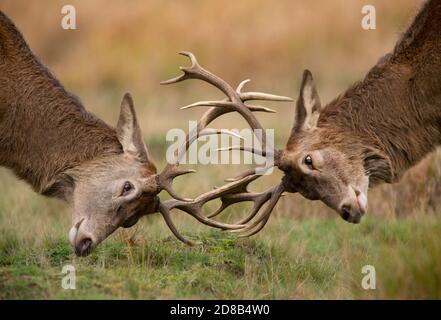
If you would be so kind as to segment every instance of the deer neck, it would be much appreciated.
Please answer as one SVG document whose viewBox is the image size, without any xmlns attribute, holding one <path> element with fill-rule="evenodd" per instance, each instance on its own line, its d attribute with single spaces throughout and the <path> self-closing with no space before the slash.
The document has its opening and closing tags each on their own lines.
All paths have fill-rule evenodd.
<svg viewBox="0 0 441 320">
<path fill-rule="evenodd" d="M 21 35 L 9 19 L 0 11 L 0 165 L 10 168 L 21 178 L 28 182 L 37 192 L 44 193 L 59 174 L 94 158 L 122 152 L 115 130 L 85 110 L 80 101 L 66 90 L 47 68 L 41 64 L 31 51 Z"/>
<path fill-rule="evenodd" d="M 328 134 L 340 134 L 344 136 L 347 148 L 358 148 L 362 154 L 367 150 L 376 150 L 381 157 L 386 157 L 391 167 L 391 176 L 388 182 L 397 181 L 405 171 L 414 165 L 439 145 L 441 140 L 441 104 L 439 99 L 427 96 L 423 83 L 416 83 L 412 80 L 415 75 L 411 66 L 389 62 L 384 65 L 378 65 L 371 70 L 365 79 L 348 90 L 339 98 L 329 104 L 321 116 L 319 123 L 328 130 Z"/>
<path fill-rule="evenodd" d="M 398 179 L 401 175 L 439 145 L 441 140 L 441 60 L 439 52 L 441 52 L 441 1 L 430 0 L 425 3 L 411 25 L 396 44 L 392 52 L 383 57 L 370 71 L 364 79 L 345 92 L 341 97 L 330 103 L 321 116 L 321 125 L 337 131 L 344 135 L 355 146 L 359 145 L 374 148 L 389 158 L 393 172 L 393 181 Z"/>
<path fill-rule="evenodd" d="M 9 105 L 9 109 L 0 124 L 0 164 L 11 169 L 21 178 L 29 183 L 37 192 L 44 193 L 50 186 L 56 177 L 67 170 L 80 165 L 95 158 L 121 153 L 122 151 L 114 129 L 108 126 L 104 122 L 85 111 L 77 99 L 65 93 L 61 93 L 60 89 L 48 89 L 36 99 L 18 99 Z"/>
</svg>

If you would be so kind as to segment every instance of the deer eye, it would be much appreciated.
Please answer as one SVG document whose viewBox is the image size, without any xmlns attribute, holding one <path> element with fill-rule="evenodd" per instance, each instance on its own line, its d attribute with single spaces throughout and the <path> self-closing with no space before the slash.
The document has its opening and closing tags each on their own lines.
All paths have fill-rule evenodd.
<svg viewBox="0 0 441 320">
<path fill-rule="evenodd" d="M 129 182 L 125 182 L 121 193 L 121 196 L 125 196 L 126 195 L 133 189 L 133 185 Z"/>
<path fill-rule="evenodd" d="M 313 161 L 311 156 L 310 155 L 306 155 L 304 159 L 304 161 L 305 165 L 306 165 L 311 169 L 315 168 L 313 166 Z"/>
</svg>

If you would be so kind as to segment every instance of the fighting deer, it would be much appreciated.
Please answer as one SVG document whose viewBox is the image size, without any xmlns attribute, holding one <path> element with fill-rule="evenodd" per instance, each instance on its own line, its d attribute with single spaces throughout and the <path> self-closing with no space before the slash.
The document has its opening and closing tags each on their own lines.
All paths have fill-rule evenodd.
<svg viewBox="0 0 441 320">
<path fill-rule="evenodd" d="M 382 183 L 396 183 L 405 172 L 438 146 L 441 140 L 441 0 L 429 0 L 422 8 L 411 25 L 396 44 L 392 52 L 383 56 L 364 78 L 326 106 L 322 106 L 310 71 L 304 71 L 299 94 L 296 104 L 294 121 L 286 147 L 282 150 L 275 149 L 271 154 L 275 165 L 285 174 L 279 184 L 261 193 L 252 193 L 247 190 L 248 185 L 260 177 L 255 171 L 249 171 L 233 179 L 233 183 L 227 184 L 216 192 L 222 201 L 221 207 L 207 217 L 212 218 L 234 203 L 245 201 L 255 202 L 251 214 L 238 223 L 248 225 L 235 231 L 242 232 L 242 236 L 250 236 L 260 231 L 266 224 L 274 207 L 284 191 L 292 193 L 298 192 L 308 199 L 321 201 L 339 213 L 344 220 L 353 223 L 359 223 L 367 208 L 367 189 Z M 193 106 L 225 106 L 225 102 L 198 102 Z M 245 149 L 240 146 L 230 148 L 263 154 L 263 150 Z M 266 203 L 268 204 L 258 218 L 252 220 Z M 262 126 L 249 122 L 254 129 Z"/>
<path fill-rule="evenodd" d="M 252 126 L 261 128 L 252 111 L 272 112 L 267 107 L 247 106 L 242 101 L 252 100 L 292 101 L 286 97 L 256 92 L 239 93 L 233 90 L 220 79 L 208 73 L 198 66 L 193 55 L 185 52 L 195 63 L 191 68 L 184 68 L 185 75 L 170 82 L 194 78 L 203 79 L 219 87 L 231 98 L 231 102 L 223 102 L 226 107 L 209 110 L 201 119 L 195 132 L 188 135 L 184 144 L 175 153 L 174 159 L 159 174 L 145 145 L 130 94 L 125 94 L 120 107 L 120 115 L 115 129 L 87 111 L 78 98 L 66 91 L 62 85 L 31 51 L 21 34 L 9 18 L 0 11 L 0 165 L 9 168 L 20 178 L 24 180 L 37 192 L 43 195 L 64 200 L 72 206 L 72 226 L 69 232 L 69 240 L 77 255 L 85 256 L 119 227 L 131 227 L 144 215 L 160 212 L 173 233 L 181 240 L 188 244 L 192 244 L 177 231 L 170 217 L 171 210 L 176 208 L 191 215 L 203 224 L 226 230 L 243 229 L 243 223 L 227 224 L 212 220 L 203 215 L 202 205 L 218 197 L 218 193 L 232 185 L 199 196 L 193 200 L 181 198 L 172 188 L 173 178 L 193 171 L 179 169 L 179 161 L 190 145 L 201 136 L 213 134 L 235 134 L 227 130 L 207 128 L 208 124 L 223 114 L 235 111 L 247 118 Z M 163 189 L 172 196 L 172 200 L 160 201 L 158 196 Z"/>
</svg>

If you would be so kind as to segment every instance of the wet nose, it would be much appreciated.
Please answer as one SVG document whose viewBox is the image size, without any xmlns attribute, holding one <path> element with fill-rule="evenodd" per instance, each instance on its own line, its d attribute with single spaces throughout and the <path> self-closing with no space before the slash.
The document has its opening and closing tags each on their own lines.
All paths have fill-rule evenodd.
<svg viewBox="0 0 441 320">
<path fill-rule="evenodd" d="M 350 203 L 347 203 L 342 205 L 340 212 L 341 217 L 346 221 L 352 223 L 359 223 L 363 214 L 357 207 Z"/>
<path fill-rule="evenodd" d="M 348 207 L 344 205 L 341 210 L 341 216 L 345 221 L 349 221 L 348 220 L 350 216 L 350 208 L 348 208 Z"/>
<path fill-rule="evenodd" d="M 365 194 L 356 188 L 351 187 L 345 200 L 341 203 L 339 208 L 339 212 L 342 218 L 346 221 L 352 223 L 359 223 L 362 217 L 365 213 L 367 209 L 367 198 Z"/>
<path fill-rule="evenodd" d="M 77 256 L 79 256 L 83 257 L 89 255 L 90 251 L 91 253 L 92 243 L 92 239 L 90 238 L 84 238 L 78 242 L 75 248 L 75 252 Z"/>
<path fill-rule="evenodd" d="M 348 222 L 357 224 L 358 223 L 359 223 L 361 219 L 365 212 L 365 208 L 361 206 L 360 205 L 358 201 L 350 201 L 342 204 L 340 211 L 340 214 L 343 219 Z"/>
</svg>

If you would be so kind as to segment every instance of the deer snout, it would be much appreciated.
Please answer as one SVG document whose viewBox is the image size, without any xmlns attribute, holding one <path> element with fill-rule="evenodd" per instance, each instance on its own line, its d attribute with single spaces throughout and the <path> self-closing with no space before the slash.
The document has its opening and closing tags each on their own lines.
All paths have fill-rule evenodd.
<svg viewBox="0 0 441 320">
<path fill-rule="evenodd" d="M 78 242 L 76 247 L 75 248 L 75 252 L 77 256 L 79 256 L 83 257 L 89 255 L 91 251 L 93 242 L 91 238 L 84 238 Z"/>
<path fill-rule="evenodd" d="M 339 212 L 342 218 L 346 221 L 351 223 L 358 224 L 363 216 L 367 210 L 367 198 L 365 194 L 357 189 L 351 187 L 349 193 L 348 197 L 344 200 L 342 202 L 340 206 Z"/>
<path fill-rule="evenodd" d="M 72 227 L 69 233 L 69 240 L 71 244 L 75 250 L 75 255 L 83 257 L 89 255 L 93 248 L 94 245 L 93 236 L 81 229 L 81 225 L 84 221 L 84 218 L 77 223 Z"/>
</svg>

